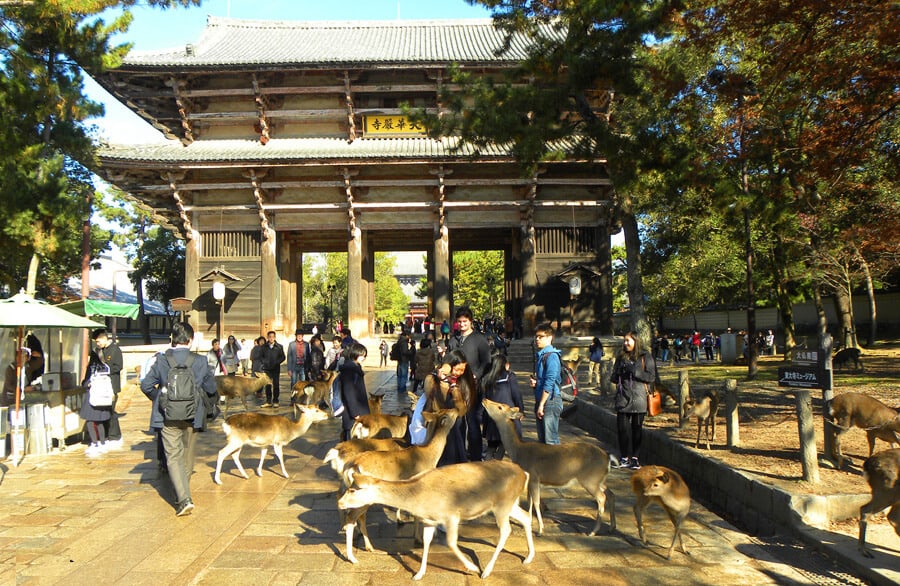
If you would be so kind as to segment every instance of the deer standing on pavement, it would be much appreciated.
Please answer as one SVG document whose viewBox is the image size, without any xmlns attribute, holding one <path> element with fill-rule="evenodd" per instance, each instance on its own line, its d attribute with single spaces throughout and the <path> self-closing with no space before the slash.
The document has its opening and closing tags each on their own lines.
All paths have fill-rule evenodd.
<svg viewBox="0 0 900 586">
<path fill-rule="evenodd" d="M 345 464 L 342 476 L 344 485 L 349 487 L 353 476 L 361 474 L 372 477 L 389 480 L 401 480 L 411 478 L 416 475 L 435 468 L 443 452 L 448 436 L 458 417 L 458 411 L 454 409 L 446 409 L 433 413 L 422 413 L 426 420 L 435 420 L 430 424 L 434 430 L 432 437 L 426 444 L 419 446 L 412 446 L 403 450 L 386 452 L 363 452 Z M 366 515 L 368 507 L 348 510 L 343 520 L 346 533 L 347 559 L 353 563 L 357 563 L 352 546 L 354 525 L 358 526 L 364 541 L 364 546 L 367 551 L 373 551 L 366 527 Z M 397 508 L 407 510 L 402 505 Z"/>
<path fill-rule="evenodd" d="M 665 559 L 670 559 L 677 538 L 679 542 L 682 553 L 689 555 L 684 545 L 681 530 L 682 525 L 689 512 L 691 503 L 689 489 L 679 474 L 668 468 L 660 466 L 645 466 L 633 473 L 631 480 L 632 489 L 637 499 L 634 506 L 634 512 L 640 538 L 646 548 L 648 544 L 643 523 L 643 514 L 649 504 L 656 502 L 664 509 L 674 526 L 674 534 Z"/>
<path fill-rule="evenodd" d="M 510 517 L 525 527 L 528 552 L 522 563 L 529 564 L 534 556 L 531 516 L 518 505 L 519 496 L 528 484 L 529 474 L 513 463 L 499 460 L 486 461 L 450 465 L 429 471 L 407 480 L 389 481 L 358 475 L 353 477 L 354 485 L 339 499 L 338 506 L 342 509 L 361 509 L 376 503 L 401 508 L 411 513 L 424 523 L 422 560 L 420 568 L 412 579 L 420 580 L 426 573 L 429 548 L 437 525 L 445 526 L 447 546 L 469 571 L 478 573 L 478 567 L 460 551 L 457 545 L 459 522 L 476 518 L 492 512 L 500 530 L 500 536 L 494 553 L 481 574 L 482 579 L 488 577 L 511 532 Z"/>
<path fill-rule="evenodd" d="M 601 448 L 582 442 L 569 443 L 564 445 L 552 445 L 521 440 L 515 432 L 514 421 L 524 416 L 517 408 L 485 399 L 483 403 L 486 412 L 496 423 L 504 446 L 512 461 L 520 466 L 529 474 L 528 493 L 530 504 L 538 519 L 538 535 L 543 533 L 543 523 L 540 507 L 540 489 L 542 484 L 550 486 L 565 486 L 576 479 L 596 500 L 598 509 L 594 529 L 588 534 L 595 535 L 600 531 L 602 515 L 608 499 L 610 530 L 614 530 L 616 526 L 614 506 L 615 496 L 604 484 L 610 469 L 610 456 Z"/>
<path fill-rule="evenodd" d="M 872 495 L 872 500 L 860 508 L 858 550 L 864 556 L 872 559 L 873 555 L 866 547 L 866 530 L 869 515 L 883 510 L 890 507 L 887 517 L 896 532 L 900 537 L 900 449 L 891 449 L 879 453 L 867 459 L 863 464 L 864 476 L 871 489 Z"/>
<path fill-rule="evenodd" d="M 288 478 L 283 459 L 282 447 L 306 433 L 313 422 L 326 420 L 329 415 L 317 408 L 296 405 L 295 408 L 300 414 L 297 420 L 293 421 L 283 415 L 270 415 L 253 412 L 240 413 L 230 417 L 223 423 L 222 428 L 226 435 L 227 443 L 218 453 L 214 482 L 221 485 L 220 473 L 223 461 L 227 456 L 231 454 L 241 476 L 247 480 L 248 476 L 240 463 L 240 453 L 243 446 L 247 444 L 261 448 L 259 465 L 256 471 L 257 476 L 261 476 L 263 463 L 267 452 L 267 446 L 271 445 L 281 467 L 282 476 Z"/>
<path fill-rule="evenodd" d="M 687 425 L 691 417 L 696 417 L 698 425 L 697 438 L 695 444 L 695 448 L 699 447 L 701 432 L 705 425 L 706 450 L 710 450 L 710 437 L 715 441 L 715 434 L 716 424 L 715 420 L 719 404 L 719 396 L 717 391 L 712 390 L 704 393 L 703 397 L 698 400 L 691 398 L 686 400 L 683 407 L 682 428 Z M 710 427 L 712 432 L 710 435 Z"/>
<path fill-rule="evenodd" d="M 265 388 L 268 385 L 273 384 L 271 379 L 266 373 L 258 373 L 257 377 L 233 376 L 215 376 L 217 391 L 224 404 L 224 418 L 228 416 L 229 399 L 240 398 L 245 411 L 248 411 L 246 398 Z"/>
<path fill-rule="evenodd" d="M 292 388 L 292 397 L 294 401 L 305 405 L 318 406 L 323 402 L 328 402 L 329 394 L 335 379 L 338 375 L 338 371 L 331 371 L 327 370 L 322 373 L 323 378 L 312 381 L 298 381 Z"/>
</svg>

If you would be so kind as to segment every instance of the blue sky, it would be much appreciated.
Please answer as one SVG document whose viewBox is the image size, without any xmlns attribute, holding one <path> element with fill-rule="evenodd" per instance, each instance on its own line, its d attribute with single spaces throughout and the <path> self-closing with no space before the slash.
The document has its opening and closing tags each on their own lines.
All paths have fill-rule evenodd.
<svg viewBox="0 0 900 586">
<path fill-rule="evenodd" d="M 488 18 L 490 13 L 480 6 L 472 6 L 463 0 L 213 0 L 206 0 L 199 8 L 164 10 L 141 7 L 133 8 L 134 19 L 127 33 L 116 38 L 116 42 L 131 42 L 135 51 L 152 50 L 181 46 L 198 39 L 205 26 L 208 15 L 261 20 L 381 20 L 407 19 Z M 92 121 L 97 125 L 100 138 L 110 143 L 144 143 L 165 141 L 161 134 L 129 110 L 88 78 L 86 82 L 86 90 L 89 97 L 104 104 L 106 111 L 104 118 Z"/>
</svg>

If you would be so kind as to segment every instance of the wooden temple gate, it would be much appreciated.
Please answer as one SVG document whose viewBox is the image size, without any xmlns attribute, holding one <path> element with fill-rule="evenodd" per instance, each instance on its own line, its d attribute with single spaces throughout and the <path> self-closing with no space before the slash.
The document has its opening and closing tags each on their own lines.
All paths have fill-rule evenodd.
<svg viewBox="0 0 900 586">
<path fill-rule="evenodd" d="M 121 67 L 98 78 L 101 84 L 171 139 L 169 144 L 109 146 L 101 152 L 101 174 L 153 211 L 156 220 L 186 240 L 186 296 L 194 300 L 193 324 L 198 331 L 213 330 L 220 310 L 204 277 L 220 268 L 241 280 L 228 284 L 224 302 L 228 331 L 252 335 L 272 329 L 287 334 L 302 322 L 302 257 L 309 252 L 348 252 L 348 327 L 361 338 L 371 334 L 374 318 L 374 252 L 424 250 L 427 257 L 429 310 L 438 322 L 451 317 L 452 252 L 456 250 L 504 250 L 504 313 L 520 318 L 527 334 L 540 320 L 571 321 L 583 333 L 611 333 L 610 245 L 611 189 L 603 161 L 565 160 L 544 164 L 534 176 L 524 178 L 510 153 L 499 147 L 476 151 L 451 137 L 429 139 L 404 113 L 401 104 L 441 112 L 440 98 L 451 63 L 491 76 L 501 75 L 526 54 L 519 41 L 502 58 L 496 53 L 504 38 L 488 21 L 406 21 L 371 23 L 311 23 L 246 21 L 211 17 L 202 39 L 179 50 L 130 55 Z M 570 274 L 574 267 L 584 271 L 582 294 L 572 300 L 560 273 Z"/>
</svg>

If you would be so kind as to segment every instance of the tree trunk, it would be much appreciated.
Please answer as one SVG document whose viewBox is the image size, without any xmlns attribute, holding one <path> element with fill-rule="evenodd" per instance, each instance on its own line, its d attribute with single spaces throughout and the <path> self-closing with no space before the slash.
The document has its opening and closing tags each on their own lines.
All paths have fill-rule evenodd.
<svg viewBox="0 0 900 586">
<path fill-rule="evenodd" d="M 859 261 L 864 273 L 870 316 L 870 326 L 867 341 L 867 346 L 872 347 L 875 343 L 877 332 L 877 307 L 874 288 L 874 284 L 868 264 L 862 254 L 854 247 L 854 251 Z"/>
<path fill-rule="evenodd" d="M 842 340 L 842 347 L 855 347 L 854 342 L 855 338 L 853 330 L 852 299 L 848 290 L 843 287 L 837 287 L 833 294 L 833 300 L 840 328 L 839 339 Z"/>
<path fill-rule="evenodd" d="M 814 301 L 817 317 L 817 326 L 816 331 L 817 335 L 816 340 L 820 339 L 828 332 L 828 326 L 827 317 L 824 306 L 824 302 L 822 296 L 821 285 L 816 285 L 813 289 Z"/>
<path fill-rule="evenodd" d="M 773 251 L 773 263 L 777 275 L 776 284 L 776 295 L 784 336 L 784 354 L 786 361 L 796 344 L 795 333 L 795 324 L 793 316 L 793 303 L 791 292 L 790 280 L 787 271 L 782 238 L 775 233 L 775 245 Z"/>
<path fill-rule="evenodd" d="M 36 292 L 36 283 L 37 273 L 40 262 L 40 258 L 35 250 L 32 254 L 29 266 L 26 285 L 26 293 L 32 296 L 34 296 Z"/>
<path fill-rule="evenodd" d="M 139 311 L 138 320 L 141 334 L 144 344 L 148 345 L 153 343 L 150 335 L 149 328 L 148 319 L 145 313 L 144 306 L 143 284 L 142 280 L 138 279 L 135 285 L 137 303 L 139 304 Z"/>
<path fill-rule="evenodd" d="M 636 332 L 644 348 L 650 349 L 652 340 L 652 329 L 646 315 L 640 252 L 641 244 L 637 221 L 630 197 L 624 196 L 621 203 L 622 222 L 626 252 L 627 286 L 630 310 L 631 329 Z"/>
</svg>

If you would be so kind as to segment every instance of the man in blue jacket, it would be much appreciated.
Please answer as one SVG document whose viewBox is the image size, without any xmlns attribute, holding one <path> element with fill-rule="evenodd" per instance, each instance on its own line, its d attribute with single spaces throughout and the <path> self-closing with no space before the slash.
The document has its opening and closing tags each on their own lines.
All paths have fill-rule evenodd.
<svg viewBox="0 0 900 586">
<path fill-rule="evenodd" d="M 535 343 L 537 349 L 535 374 L 530 380 L 531 385 L 534 389 L 536 421 L 538 440 L 548 444 L 560 444 L 558 430 L 560 417 L 563 407 L 559 386 L 561 371 L 561 364 L 560 351 L 552 346 L 553 330 L 549 324 L 541 324 L 536 328 Z"/>
<path fill-rule="evenodd" d="M 197 432 L 205 429 L 207 420 L 207 403 L 202 396 L 215 397 L 216 393 L 215 379 L 205 358 L 189 350 L 194 334 L 192 327 L 185 323 L 176 323 L 172 329 L 172 349 L 158 355 L 141 383 L 141 391 L 152 401 L 151 428 L 161 428 L 161 437 L 166 458 L 169 475 L 176 497 L 176 516 L 190 515 L 194 507 L 191 497 L 189 480 L 193 471 L 196 436 Z M 163 407 L 160 403 L 161 389 L 166 387 L 170 372 L 169 357 L 178 365 L 185 365 L 192 355 L 194 360 L 191 364 L 195 388 L 194 415 L 192 419 L 182 420 L 166 419 Z"/>
</svg>

